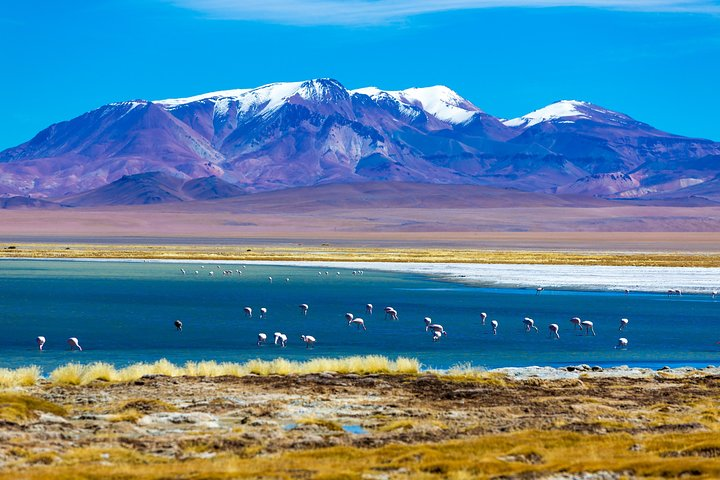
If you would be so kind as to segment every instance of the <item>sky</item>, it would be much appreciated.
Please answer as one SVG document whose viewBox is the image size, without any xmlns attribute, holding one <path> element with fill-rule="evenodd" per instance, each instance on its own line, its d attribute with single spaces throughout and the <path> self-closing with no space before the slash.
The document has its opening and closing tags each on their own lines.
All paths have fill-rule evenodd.
<svg viewBox="0 0 720 480">
<path fill-rule="evenodd" d="M 250 88 L 273 82 L 332 77 L 350 89 L 373 85 L 385 89 L 402 89 L 417 86 L 446 85 L 488 113 L 503 118 L 514 118 L 561 99 L 583 100 L 616 110 L 671 133 L 720 140 L 720 0 L 162 0 L 23 0 L 0 4 L 0 102 L 1 108 L 0 151 L 28 140 L 45 127 L 114 101 L 182 97 L 218 90 Z"/>
</svg>

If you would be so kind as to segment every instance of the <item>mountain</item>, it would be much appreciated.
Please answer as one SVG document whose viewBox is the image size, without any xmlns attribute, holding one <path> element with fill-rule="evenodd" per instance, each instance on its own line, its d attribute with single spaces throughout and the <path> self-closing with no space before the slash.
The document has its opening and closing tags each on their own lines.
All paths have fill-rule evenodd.
<svg viewBox="0 0 720 480">
<path fill-rule="evenodd" d="M 629 199 L 684 195 L 683 190 L 709 182 L 707 189 L 697 187 L 699 194 L 714 196 L 720 169 L 720 143 L 668 134 L 620 113 L 585 102 L 568 100 L 558 102 L 515 119 L 501 121 L 444 86 L 391 91 L 372 87 L 349 90 L 334 79 L 317 79 L 301 82 L 274 83 L 255 88 L 213 92 L 193 97 L 153 101 L 139 100 L 109 104 L 68 121 L 48 127 L 26 143 L 0 152 L 0 195 L 82 200 L 83 204 L 108 202 L 112 194 L 126 204 L 220 198 L 237 194 L 334 183 L 397 182 L 486 185 L 527 191 Z"/>
</svg>

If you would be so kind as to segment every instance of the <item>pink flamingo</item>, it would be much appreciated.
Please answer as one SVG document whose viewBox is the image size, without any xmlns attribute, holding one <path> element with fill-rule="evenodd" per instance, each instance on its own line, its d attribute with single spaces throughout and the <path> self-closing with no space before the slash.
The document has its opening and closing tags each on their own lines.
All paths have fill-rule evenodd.
<svg viewBox="0 0 720 480">
<path fill-rule="evenodd" d="M 280 344 L 281 347 L 286 347 L 287 341 L 287 335 L 284 334 L 280 332 L 275 332 L 274 335 L 274 344 L 276 345 Z"/>
<path fill-rule="evenodd" d="M 316 341 L 316 340 L 313 336 L 305 335 L 300 335 L 301 339 L 306 343 L 306 348 L 313 348 Z"/>
<path fill-rule="evenodd" d="M 532 318 L 526 317 L 522 320 L 525 326 L 525 332 L 530 332 L 533 328 L 536 332 L 540 332 L 534 324 L 534 320 Z"/>
<path fill-rule="evenodd" d="M 548 328 L 552 335 L 554 335 L 556 339 L 559 339 L 560 337 L 558 331 L 559 333 L 559 325 L 554 323 L 548 326 Z"/>
<path fill-rule="evenodd" d="M 372 315 L 373 313 L 373 304 L 369 303 L 367 305 L 366 303 L 365 313 L 368 315 Z"/>
<path fill-rule="evenodd" d="M 252 318 L 252 308 L 248 306 L 246 308 L 245 306 L 243 310 L 247 318 Z"/>
<path fill-rule="evenodd" d="M 594 325 L 592 321 L 591 321 L 586 320 L 581 322 L 582 327 L 584 327 L 586 331 L 586 335 L 589 335 L 590 331 L 594 337 L 596 334 L 594 330 Z"/>
<path fill-rule="evenodd" d="M 261 307 L 260 310 L 260 319 L 265 319 L 267 314 L 267 308 L 263 307 Z"/>
<path fill-rule="evenodd" d="M 259 333 L 258 336 L 257 345 L 259 346 L 263 345 L 266 341 L 267 339 L 267 335 L 264 333 Z"/>
<path fill-rule="evenodd" d="M 67 341 L 68 345 L 69 345 L 71 350 L 78 349 L 76 350 L 82 351 L 82 349 L 77 338 L 75 337 L 69 337 Z"/>
<path fill-rule="evenodd" d="M 46 343 L 46 340 L 44 336 L 38 336 L 36 339 L 36 340 L 38 347 L 39 350 L 42 351 L 45 343 Z"/>
<path fill-rule="evenodd" d="M 615 347 L 616 349 L 619 348 L 623 349 L 627 348 L 628 342 L 627 338 L 626 338 L 623 337 L 618 339 L 618 343 Z"/>
<path fill-rule="evenodd" d="M 366 331 L 367 330 L 363 319 L 361 318 L 353 318 L 348 321 L 348 326 L 355 324 L 359 330 L 361 328 Z"/>
<path fill-rule="evenodd" d="M 497 334 L 498 322 L 499 321 L 493 320 L 490 322 L 492 329 L 493 335 L 495 335 Z"/>
<path fill-rule="evenodd" d="M 625 318 L 621 318 L 620 321 L 619 331 L 623 331 L 628 324 L 629 323 L 629 319 Z"/>
<path fill-rule="evenodd" d="M 480 314 L 481 320 L 481 325 L 483 325 L 484 326 L 486 321 L 487 315 L 485 312 L 483 312 Z"/>
<path fill-rule="evenodd" d="M 310 307 L 306 304 L 300 304 L 299 307 L 303 316 L 306 316 L 309 308 Z"/>
<path fill-rule="evenodd" d="M 575 330 L 579 328 L 582 332 L 581 319 L 578 317 L 572 317 L 570 320 L 570 322 L 574 325 L 573 330 Z"/>
<path fill-rule="evenodd" d="M 179 319 L 174 321 L 174 326 L 175 326 L 177 331 L 182 331 L 183 325 L 182 321 L 180 321 Z"/>
</svg>

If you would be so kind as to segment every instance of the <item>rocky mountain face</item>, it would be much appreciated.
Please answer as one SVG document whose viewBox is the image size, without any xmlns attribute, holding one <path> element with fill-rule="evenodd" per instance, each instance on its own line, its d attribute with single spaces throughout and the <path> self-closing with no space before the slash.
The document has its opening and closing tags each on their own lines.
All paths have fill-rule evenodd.
<svg viewBox="0 0 720 480">
<path fill-rule="evenodd" d="M 0 152 L 0 195 L 60 199 L 86 205 L 116 201 L 126 204 L 218 198 L 253 192 L 323 184 L 379 181 L 485 185 L 536 192 L 620 198 L 700 197 L 717 200 L 720 169 L 720 143 L 668 134 L 629 117 L 586 102 L 561 101 L 516 119 L 502 121 L 484 112 L 446 87 L 411 88 L 403 91 L 385 91 L 372 87 L 349 91 L 333 79 L 317 79 L 303 82 L 271 84 L 252 89 L 217 92 L 181 99 L 113 103 L 44 130 L 22 145 Z"/>
</svg>

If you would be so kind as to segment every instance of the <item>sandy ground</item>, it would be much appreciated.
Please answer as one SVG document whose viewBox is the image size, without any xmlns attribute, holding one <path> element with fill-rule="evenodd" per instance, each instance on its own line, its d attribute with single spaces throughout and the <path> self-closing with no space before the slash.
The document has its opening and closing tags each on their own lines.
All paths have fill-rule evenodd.
<svg viewBox="0 0 720 480">
<path fill-rule="evenodd" d="M 347 246 L 408 247 L 452 247 L 459 248 L 606 251 L 655 251 L 720 252 L 720 207 L 646 207 L 632 206 L 580 208 L 569 207 L 445 209 L 423 208 L 390 208 L 372 209 L 332 208 L 295 212 L 232 211 L 223 204 L 204 203 L 202 208 L 190 205 L 48 210 L 0 210 L 0 240 L 7 243 L 37 241 L 170 244 L 174 243 L 227 244 L 276 244 L 301 243 L 315 245 L 330 243 Z"/>
<path fill-rule="evenodd" d="M 719 369 L 659 371 L 617 369 L 595 373 L 587 366 L 552 372 L 548 369 L 507 371 L 471 376 L 440 377 L 431 373 L 416 375 L 346 375 L 332 374 L 203 378 L 152 376 L 127 384 L 95 383 L 82 387 L 45 384 L 17 389 L 11 394 L 40 398 L 63 410 L 54 413 L 30 410 L 23 419 L 7 415 L 7 393 L 0 393 L 0 478 L 177 478 L 171 469 L 180 467 L 177 477 L 188 478 L 230 478 L 319 478 L 333 468 L 328 478 L 498 478 L 573 478 L 596 479 L 637 478 L 674 478 L 690 472 L 693 478 L 716 478 L 720 473 L 720 381 Z M 295 453 L 306 459 L 299 468 L 293 461 Z M 462 461 L 452 455 L 472 449 Z M 345 465 L 340 476 L 338 462 Z"/>
</svg>

